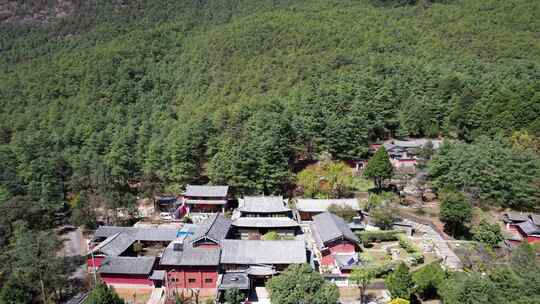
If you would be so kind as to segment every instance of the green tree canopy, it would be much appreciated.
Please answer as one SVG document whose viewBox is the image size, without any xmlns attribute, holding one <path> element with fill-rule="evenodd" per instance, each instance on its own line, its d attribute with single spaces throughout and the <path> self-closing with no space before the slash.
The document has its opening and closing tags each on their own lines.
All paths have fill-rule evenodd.
<svg viewBox="0 0 540 304">
<path fill-rule="evenodd" d="M 438 290 L 440 286 L 446 279 L 446 275 L 444 271 L 438 263 L 439 262 L 435 262 L 424 266 L 412 273 L 412 279 L 415 285 L 415 292 L 419 294 L 423 299 L 430 299 L 435 298 L 438 294 Z"/>
<path fill-rule="evenodd" d="M 381 191 L 383 187 L 383 181 L 392 177 L 393 168 L 390 162 L 388 154 L 385 148 L 382 145 L 375 153 L 368 163 L 364 171 L 364 175 L 369 178 L 373 179 L 375 184 L 378 191 Z"/>
<path fill-rule="evenodd" d="M 360 290 L 360 302 L 363 303 L 365 302 L 365 293 L 369 284 L 370 284 L 374 278 L 375 280 L 376 272 L 372 267 L 357 267 L 352 270 L 349 280 L 357 284 Z"/>
<path fill-rule="evenodd" d="M 232 288 L 225 291 L 224 299 L 227 304 L 239 304 L 243 303 L 246 298 L 246 295 L 236 288 Z"/>
<path fill-rule="evenodd" d="M 396 268 L 385 278 L 385 284 L 393 298 L 400 298 L 404 299 L 409 300 L 413 291 L 414 283 L 408 267 L 405 263 L 399 263 Z"/>
<path fill-rule="evenodd" d="M 497 224 L 491 224 L 485 220 L 482 220 L 479 224 L 472 227 L 473 239 L 477 241 L 485 244 L 491 247 L 495 247 L 499 245 L 504 239 L 500 226 Z"/>
<path fill-rule="evenodd" d="M 471 204 L 467 198 L 463 193 L 454 191 L 446 191 L 441 194 L 440 218 L 445 224 L 445 228 L 454 236 L 459 229 L 463 229 L 465 224 L 469 222 L 472 218 L 472 209 Z"/>
<path fill-rule="evenodd" d="M 291 265 L 284 270 L 280 275 L 274 277 L 268 281 L 266 286 L 269 290 L 271 302 L 277 304 L 296 304 L 301 302 L 305 303 L 324 304 L 332 304 L 336 303 L 339 297 L 339 292 L 337 286 L 326 281 L 319 273 L 314 271 L 310 266 L 306 264 L 300 265 Z"/>
<path fill-rule="evenodd" d="M 113 289 L 104 284 L 98 284 L 93 288 L 88 297 L 85 304 L 123 304 L 124 302 L 115 292 Z"/>
<path fill-rule="evenodd" d="M 353 218 L 357 216 L 358 214 L 356 210 L 352 207 L 348 205 L 343 205 L 333 204 L 328 207 L 328 211 L 342 218 L 347 222 L 352 222 Z"/>
<path fill-rule="evenodd" d="M 488 204 L 494 204 L 523 210 L 536 208 L 540 202 L 540 191 L 537 184 L 540 179 L 540 158 L 532 152 L 514 149 L 507 139 L 499 137 L 492 139 L 482 137 L 472 144 L 461 143 L 457 142 L 444 144 L 428 165 L 429 174 L 438 188 L 453 187 L 469 193 L 472 197 Z"/>
</svg>

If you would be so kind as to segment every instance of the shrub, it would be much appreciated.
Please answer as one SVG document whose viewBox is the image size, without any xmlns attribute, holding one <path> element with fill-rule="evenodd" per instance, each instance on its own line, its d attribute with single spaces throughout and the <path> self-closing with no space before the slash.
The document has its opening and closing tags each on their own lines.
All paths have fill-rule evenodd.
<svg viewBox="0 0 540 304">
<path fill-rule="evenodd" d="M 482 220 L 479 224 L 472 229 L 473 239 L 477 241 L 487 245 L 491 247 L 495 247 L 504 240 L 500 226 L 496 224 L 489 224 L 486 220 Z"/>
<path fill-rule="evenodd" d="M 388 230 L 386 231 L 364 231 L 357 233 L 357 234 L 362 241 L 364 245 L 374 242 L 394 241 L 398 240 L 398 235 L 404 233 L 403 231 L 397 230 Z"/>
<path fill-rule="evenodd" d="M 412 264 L 415 265 L 422 263 L 424 261 L 424 257 L 421 249 L 409 240 L 405 235 L 402 234 L 397 236 L 398 238 L 400 247 L 401 247 L 408 252 L 407 253 L 411 254 L 412 260 Z"/>
</svg>

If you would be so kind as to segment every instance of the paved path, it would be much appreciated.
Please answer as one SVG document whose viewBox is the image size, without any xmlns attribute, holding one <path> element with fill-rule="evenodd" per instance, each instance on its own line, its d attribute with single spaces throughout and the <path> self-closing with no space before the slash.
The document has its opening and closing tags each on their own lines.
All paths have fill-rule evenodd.
<svg viewBox="0 0 540 304">
<path fill-rule="evenodd" d="M 250 294 L 249 299 L 250 303 L 255 304 L 270 304 L 270 301 L 268 292 L 266 288 L 264 287 L 255 287 L 255 290 Z"/>
<path fill-rule="evenodd" d="M 84 243 L 81 230 L 78 228 L 67 232 L 60 238 L 64 241 L 62 250 L 59 255 L 66 257 L 84 255 L 86 254 L 86 247 Z"/>
<path fill-rule="evenodd" d="M 434 245 L 436 254 L 442 259 L 442 264 L 452 270 L 462 270 L 462 265 L 460 260 L 454 252 L 450 248 L 445 240 L 430 226 L 414 222 L 410 220 L 405 219 L 404 222 L 412 224 L 415 231 L 423 233 L 423 238 L 432 241 Z"/>
<path fill-rule="evenodd" d="M 154 288 L 151 295 L 149 300 L 148 300 L 147 304 L 159 304 L 161 301 L 163 293 L 163 289 L 161 288 Z"/>
</svg>

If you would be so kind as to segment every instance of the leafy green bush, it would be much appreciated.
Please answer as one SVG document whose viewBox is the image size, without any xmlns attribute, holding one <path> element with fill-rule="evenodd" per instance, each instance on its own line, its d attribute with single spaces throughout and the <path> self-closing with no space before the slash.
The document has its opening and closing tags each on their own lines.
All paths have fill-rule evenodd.
<svg viewBox="0 0 540 304">
<path fill-rule="evenodd" d="M 377 242 L 394 241 L 398 240 L 398 235 L 403 234 L 404 232 L 400 230 L 387 230 L 385 231 L 362 231 L 357 233 L 358 236 L 362 241 L 364 245 L 367 245 L 373 242 Z"/>
<path fill-rule="evenodd" d="M 400 247 L 404 249 L 407 253 L 411 254 L 412 261 L 413 265 L 417 265 L 418 264 L 423 263 L 424 259 L 423 252 L 422 254 L 422 249 L 420 248 L 410 241 L 406 235 L 401 234 L 397 236 L 399 243 Z"/>
</svg>

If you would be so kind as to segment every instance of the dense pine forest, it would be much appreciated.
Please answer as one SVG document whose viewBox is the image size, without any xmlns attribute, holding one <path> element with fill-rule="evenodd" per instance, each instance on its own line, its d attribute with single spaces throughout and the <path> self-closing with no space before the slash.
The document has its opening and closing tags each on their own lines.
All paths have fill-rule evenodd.
<svg viewBox="0 0 540 304">
<path fill-rule="evenodd" d="M 443 137 L 460 143 L 453 147 L 446 147 L 429 168 L 437 185 L 479 188 L 479 197 L 506 206 L 531 209 L 538 206 L 540 115 L 540 1 L 520 0 L 257 0 L 160 0 L 26 0 L 0 2 L 0 207 L 3 215 L 0 224 L 0 265 L 0 302 L 15 298 L 28 303 L 46 291 L 52 300 L 63 298 L 68 265 L 49 261 L 36 268 L 34 260 L 60 246 L 54 241 L 40 245 L 37 240 L 48 239 L 46 232 L 33 233 L 59 224 L 58 215 L 72 207 L 81 218 L 91 218 L 92 210 L 84 205 L 97 196 L 111 208 L 131 206 L 137 195 L 147 197 L 154 193 L 179 193 L 187 183 L 229 184 L 242 193 L 284 194 L 294 182 L 294 173 L 324 153 L 340 160 L 367 158 L 368 143 L 390 137 Z M 494 169 L 493 174 L 472 174 L 483 163 Z M 44 274 L 54 279 L 39 287 Z M 33 272 L 14 271 L 32 265 Z"/>
<path fill-rule="evenodd" d="M 0 120 L 3 180 L 11 193 L 26 192 L 46 197 L 63 195 L 70 190 L 129 180 L 152 180 L 173 188 L 195 180 L 228 183 L 249 191 L 274 193 L 282 191 L 296 162 L 311 159 L 324 150 L 339 159 L 364 158 L 368 142 L 388 136 L 442 136 L 471 142 L 481 136 L 510 135 L 515 131 L 525 131 L 534 136 L 540 135 L 539 49 L 538 38 L 540 4 L 535 1 L 420 1 L 416 4 L 397 1 L 106 1 L 62 1 L 63 17 L 28 18 L 59 9 L 55 1 L 23 1 L 1 25 Z"/>
</svg>

